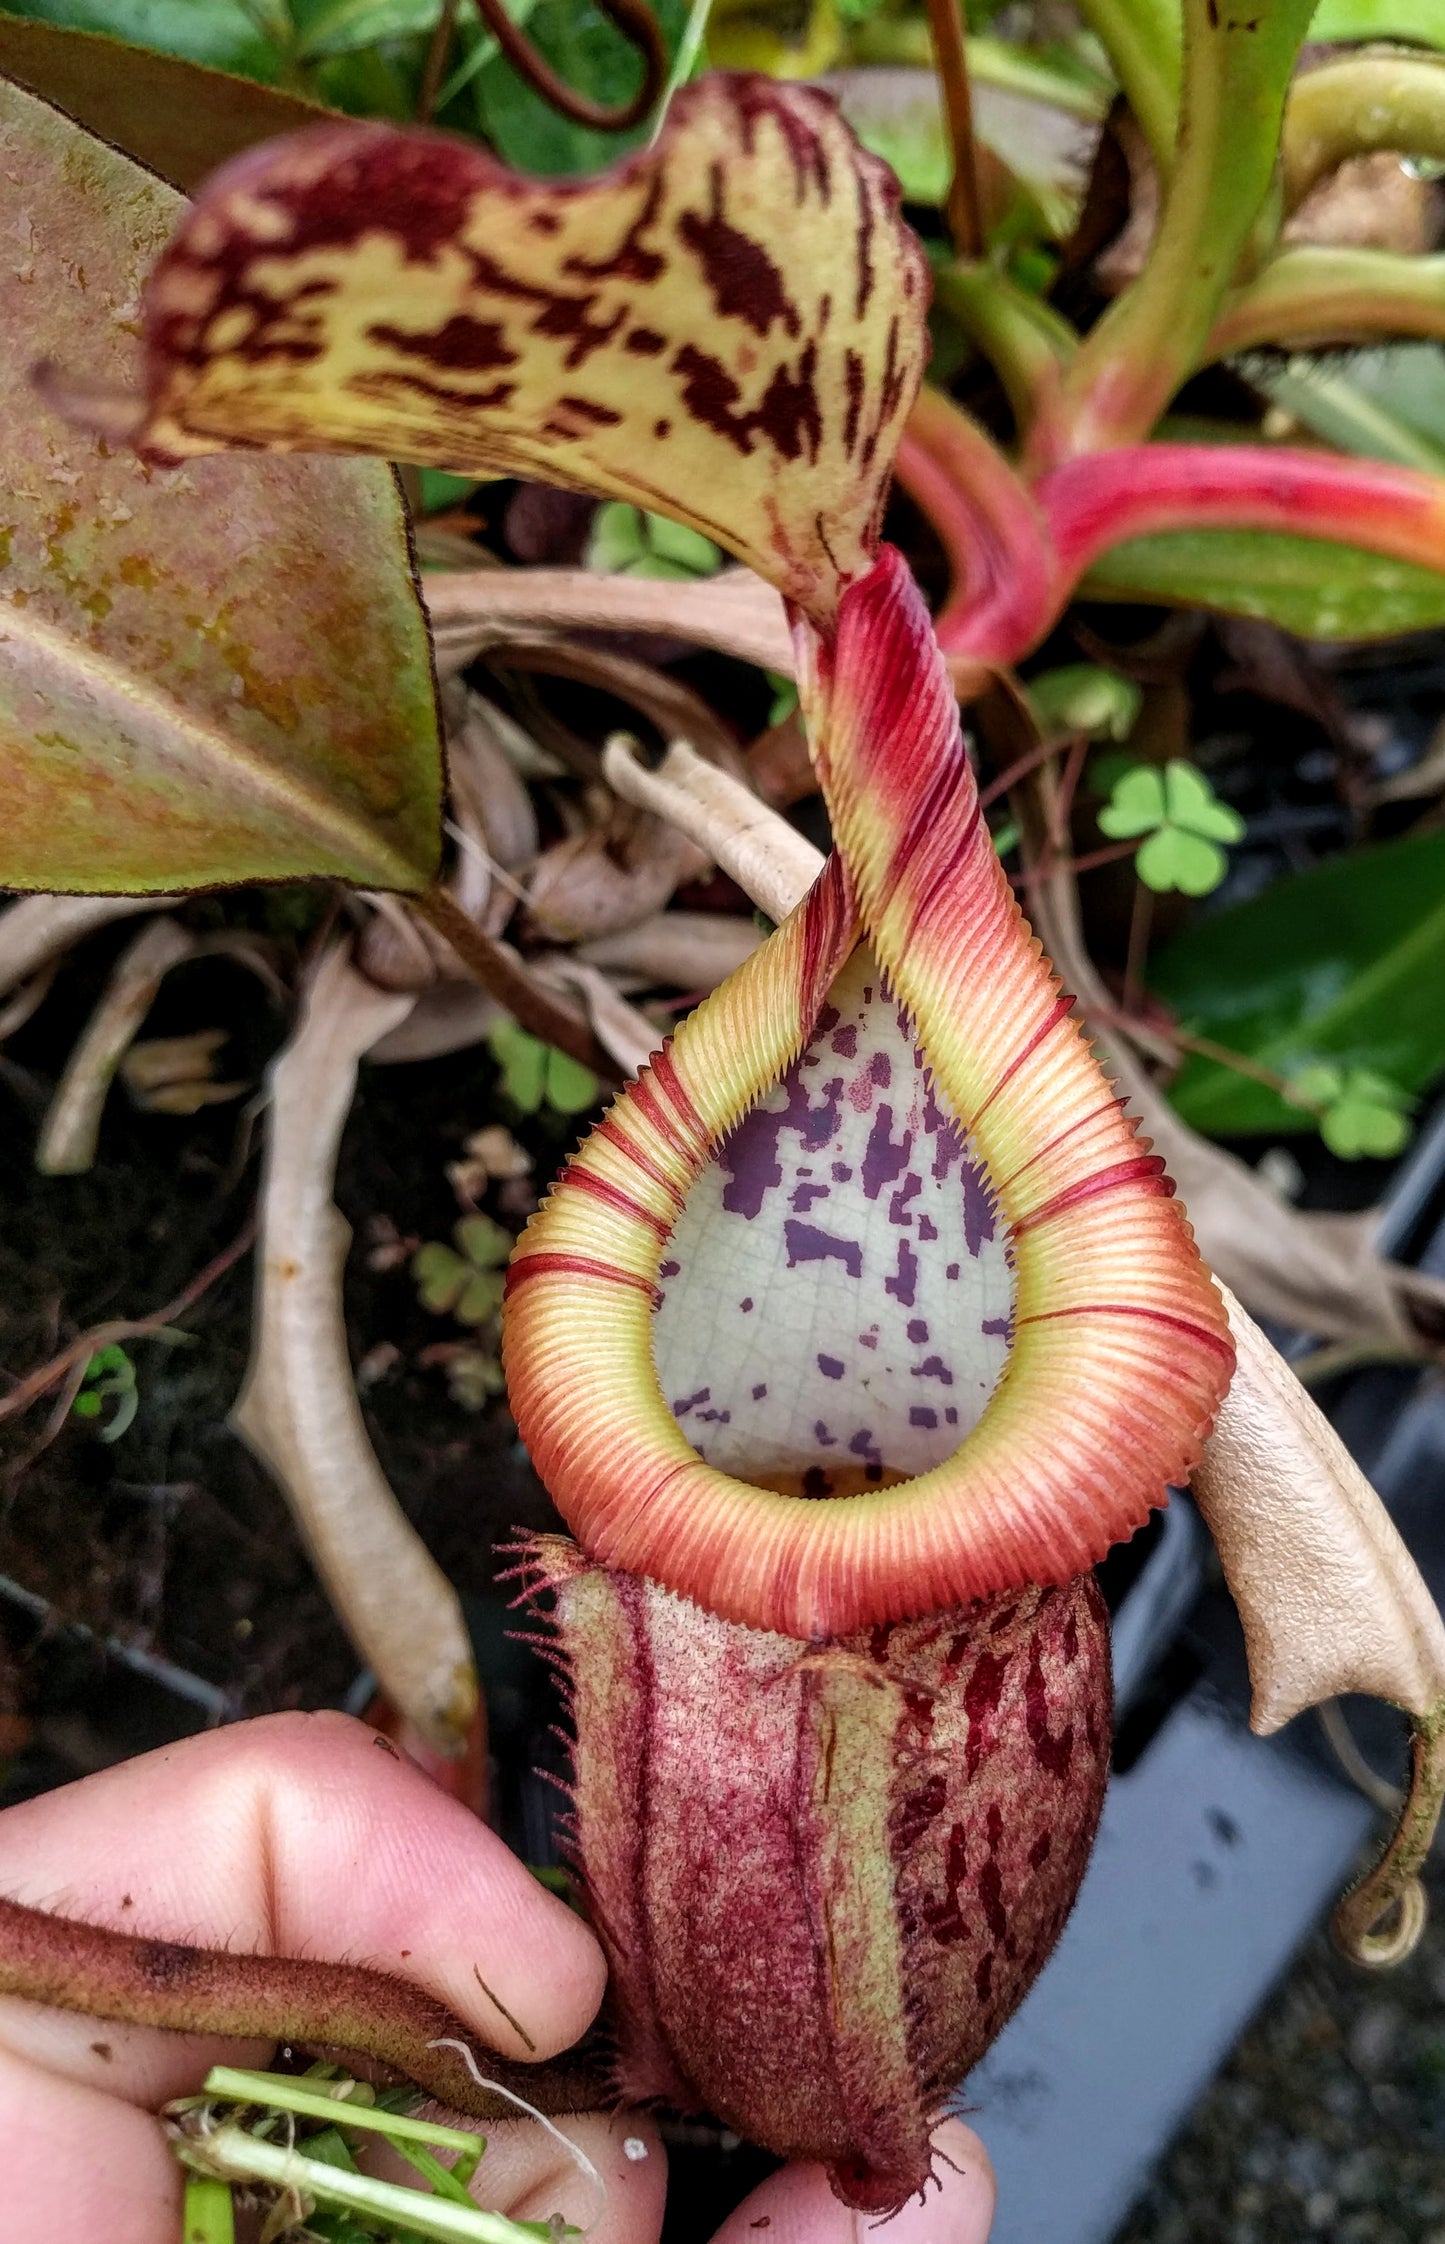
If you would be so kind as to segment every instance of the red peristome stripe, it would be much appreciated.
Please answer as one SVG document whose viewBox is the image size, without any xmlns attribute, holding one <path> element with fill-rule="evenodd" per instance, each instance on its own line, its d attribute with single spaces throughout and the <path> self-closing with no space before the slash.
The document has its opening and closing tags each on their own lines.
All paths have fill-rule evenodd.
<svg viewBox="0 0 1445 2244">
<path fill-rule="evenodd" d="M 1050 1311 L 1038 1312 L 1017 1320 L 1020 1325 L 1105 1315 L 1123 1315 L 1155 1322 L 1177 1331 L 1206 1346 L 1232 1367 L 1235 1352 L 1228 1341 L 1191 1320 L 1160 1310 L 1141 1305 L 1109 1302 L 1082 1304 Z"/>
<path fill-rule="evenodd" d="M 1411 469 L 1271 447 L 1152 445 L 1121 447 L 1068 462 L 1041 478 L 1035 494 L 1047 520 L 1061 569 L 1060 600 L 1100 554 L 1125 540 L 1170 529 L 1221 527 L 1272 529 L 1310 538 L 1334 540 L 1434 569 L 1445 567 L 1445 481 Z"/>
<path fill-rule="evenodd" d="M 1009 1230 L 1015 1240 L 1073 1208 L 1101 1194 L 1151 1178 L 1155 1179 L 1161 1196 L 1172 1197 L 1175 1189 L 1162 1157 L 1154 1154 L 1141 1154 L 1129 1160 L 1116 1164 L 1077 1181 L 1054 1195 L 1034 1210 L 1014 1221 Z"/>
<path fill-rule="evenodd" d="M 650 1211 L 616 1185 L 593 1170 L 577 1163 L 567 1172 L 564 1189 L 585 1191 L 630 1219 L 645 1226 L 661 1241 L 666 1242 L 673 1227 L 671 1223 Z"/>
<path fill-rule="evenodd" d="M 613 1113 L 609 1112 L 595 1127 L 592 1136 L 601 1138 L 629 1158 L 639 1170 L 668 1195 L 680 1213 L 685 1203 L 685 1196 L 659 1164 L 655 1163 L 625 1130 L 620 1127 Z"/>
<path fill-rule="evenodd" d="M 509 1265 L 504 1298 L 511 1296 L 524 1282 L 539 1277 L 581 1277 L 600 1280 L 639 1291 L 655 1303 L 660 1297 L 657 1288 L 650 1280 L 583 1256 L 556 1251 L 540 1251 L 519 1256 Z"/>
<path fill-rule="evenodd" d="M 995 1189 L 1001 1193 L 1010 1191 L 1031 1168 L 1051 1155 L 1071 1138 L 1112 1111 L 1122 1111 L 1128 1102 L 1115 1093 L 1102 1105 L 1081 1116 L 1058 1132 L 1006 1177 L 999 1180 Z"/>
<path fill-rule="evenodd" d="M 1004 1068 L 989 1094 L 972 1119 L 976 1123 L 987 1112 L 1018 1071 L 1058 1024 L 1072 1015 L 1074 1001 L 1068 993 L 1062 991 L 1026 1043 Z"/>
</svg>

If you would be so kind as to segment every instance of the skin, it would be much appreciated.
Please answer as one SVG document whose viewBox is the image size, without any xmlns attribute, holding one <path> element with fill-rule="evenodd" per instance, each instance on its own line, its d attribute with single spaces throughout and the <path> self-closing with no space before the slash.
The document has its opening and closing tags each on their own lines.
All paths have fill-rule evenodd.
<svg viewBox="0 0 1445 2244">
<path fill-rule="evenodd" d="M 500 2052 L 525 2059 L 527 2048 L 478 1987 L 478 1973 L 546 2057 L 568 2047 L 589 2025 L 604 1991 L 604 1958 L 586 1926 L 531 1877 L 493 1834 L 362 1724 L 330 1713 L 268 1717 L 180 1743 L 0 1814 L 0 1893 L 133 1932 L 214 1945 L 369 1962 L 406 1975 L 448 2003 Z M 0 2109 L 6 2113 L 6 2203 L 17 2232 L 56 2244 L 179 2244 L 180 2177 L 154 2112 L 168 2099 L 196 2090 L 211 2064 L 265 2065 L 273 2053 L 263 2045 L 131 2029 L 0 1997 Z M 656 2244 L 666 2188 L 665 2154 L 649 2119 L 630 2113 L 586 2116 L 564 2124 L 606 2180 L 607 2207 L 554 2141 L 529 2122 L 493 2129 L 473 2188 L 480 2202 L 524 2219 L 560 2212 L 589 2230 L 590 2244 Z M 820 2167 L 792 2166 L 773 2176 L 723 2223 L 714 2244 L 856 2244 L 877 2225 L 835 2201 Z M 984 2147 L 959 2121 L 939 2129 L 938 2185 L 887 2224 L 887 2244 L 986 2244 L 994 2203 L 994 2180 Z M 643 2160 L 623 2154 L 628 2137 L 648 2145 Z"/>
</svg>

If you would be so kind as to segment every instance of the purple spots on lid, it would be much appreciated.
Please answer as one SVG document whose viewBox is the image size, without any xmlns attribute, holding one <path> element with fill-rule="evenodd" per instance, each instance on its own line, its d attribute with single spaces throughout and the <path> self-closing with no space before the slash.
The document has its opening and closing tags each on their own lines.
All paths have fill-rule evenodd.
<svg viewBox="0 0 1445 2244">
<path fill-rule="evenodd" d="M 961 1265 L 955 1262 L 947 1265 L 945 1275 L 948 1280 L 955 1281 L 959 1278 Z"/>
<path fill-rule="evenodd" d="M 838 1009 L 829 1003 L 824 1003 L 819 1011 L 813 1032 L 814 1039 L 820 1039 L 828 1034 L 839 1024 L 840 1016 Z"/>
<path fill-rule="evenodd" d="M 882 1088 L 889 1087 L 892 1077 L 892 1064 L 888 1055 L 881 1051 L 875 1051 L 869 1060 L 868 1073 L 873 1083 Z"/>
<path fill-rule="evenodd" d="M 846 1183 L 852 1179 L 853 1171 L 849 1165 L 840 1161 L 835 1161 L 832 1165 L 831 1172 L 833 1180 L 838 1183 Z"/>
<path fill-rule="evenodd" d="M 784 1226 L 784 1236 L 789 1269 L 804 1263 L 832 1259 L 839 1260 L 852 1278 L 862 1278 L 862 1251 L 858 1241 L 833 1236 L 811 1225 L 789 1217 Z"/>
<path fill-rule="evenodd" d="M 757 1402 L 767 1396 L 768 1390 L 767 1383 L 760 1383 L 753 1386 L 752 1391 L 752 1399 Z"/>
<path fill-rule="evenodd" d="M 802 1477 L 801 1488 L 803 1496 L 816 1499 L 832 1496 L 833 1486 L 830 1476 L 819 1465 L 807 1468 Z"/>
<path fill-rule="evenodd" d="M 954 1407 L 946 1407 L 944 1413 L 945 1423 L 955 1427 L 958 1423 L 958 1410 Z"/>
<path fill-rule="evenodd" d="M 793 1192 L 790 1204 L 793 1210 L 800 1214 L 808 1213 L 814 1201 L 829 1197 L 830 1187 L 825 1185 L 808 1183 L 800 1183 Z"/>
<path fill-rule="evenodd" d="M 753 1298 L 749 1296 L 742 1299 L 739 1304 L 740 1311 L 745 1314 L 751 1313 L 754 1307 L 754 1302 Z"/>
<path fill-rule="evenodd" d="M 847 1445 L 850 1453 L 863 1459 L 867 1462 L 881 1464 L 881 1454 L 875 1442 L 871 1428 L 861 1428 L 850 1437 Z"/>
<path fill-rule="evenodd" d="M 1013 1320 L 1010 1316 L 984 1319 L 981 1324 L 981 1332 L 987 1336 L 1000 1337 L 1011 1341 Z"/>
<path fill-rule="evenodd" d="M 904 1308 L 912 1307 L 915 1301 L 919 1266 L 918 1261 L 907 1240 L 900 1238 L 897 1243 L 897 1263 L 895 1273 L 885 1278 L 885 1292 L 897 1299 Z"/>
<path fill-rule="evenodd" d="M 914 1405 L 909 1409 L 909 1422 L 910 1426 L 926 1429 L 936 1429 L 938 1422 L 938 1413 L 930 1406 Z"/>
<path fill-rule="evenodd" d="M 711 1387 L 705 1387 L 692 1395 L 674 1400 L 671 1406 L 674 1417 L 680 1419 L 698 1406 L 709 1402 L 711 1398 Z"/>
<path fill-rule="evenodd" d="M 907 1336 L 910 1342 L 917 1343 L 926 1343 L 929 1338 L 929 1328 L 926 1320 L 914 1318 L 910 1320 L 907 1326 Z"/>
<path fill-rule="evenodd" d="M 831 1049 L 837 1056 L 849 1059 L 856 1057 L 857 1049 L 858 1030 L 855 1024 L 849 1023 L 837 1029 L 831 1040 Z"/>
<path fill-rule="evenodd" d="M 879 1344 L 878 1335 L 876 1329 L 870 1332 L 858 1334 L 858 1340 L 860 1345 L 871 1350 L 877 1350 Z"/>
<path fill-rule="evenodd" d="M 918 1238 L 921 1243 L 937 1241 L 939 1235 L 938 1230 L 931 1217 L 924 1213 L 920 1213 L 918 1220 Z"/>
<path fill-rule="evenodd" d="M 842 1380 L 846 1367 L 841 1360 L 825 1353 L 819 1352 L 816 1357 L 818 1368 L 822 1375 L 831 1380 Z"/>
<path fill-rule="evenodd" d="M 952 1371 L 947 1367 L 940 1356 L 935 1355 L 924 1359 L 921 1365 L 913 1367 L 911 1375 L 916 1378 L 936 1378 L 945 1386 L 950 1386 L 954 1383 Z"/>
<path fill-rule="evenodd" d="M 821 1447 L 832 1447 L 837 1446 L 837 1437 L 829 1432 L 826 1422 L 820 1419 L 814 1422 L 813 1433 L 815 1439 Z"/>
<path fill-rule="evenodd" d="M 659 1274 L 661 1278 L 670 1278 L 679 1274 L 681 1267 L 680 1263 L 675 1260 L 668 1260 L 661 1264 Z"/>
</svg>

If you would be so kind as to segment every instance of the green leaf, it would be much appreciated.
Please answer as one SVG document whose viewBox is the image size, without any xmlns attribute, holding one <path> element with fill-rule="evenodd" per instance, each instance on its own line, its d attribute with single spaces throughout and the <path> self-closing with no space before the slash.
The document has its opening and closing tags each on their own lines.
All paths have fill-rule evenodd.
<svg viewBox="0 0 1445 2244">
<path fill-rule="evenodd" d="M 455 1226 L 454 1235 L 458 1249 L 475 1270 L 492 1270 L 504 1266 L 510 1258 L 515 1242 L 511 1233 L 487 1215 L 479 1213 L 464 1218 Z"/>
<path fill-rule="evenodd" d="M 1310 40 L 1329 43 L 1395 39 L 1445 49 L 1445 13 L 1435 0 L 1321 0 L 1310 24 Z"/>
<path fill-rule="evenodd" d="M 1236 842 L 1244 838 L 1245 822 L 1233 808 L 1220 802 L 1202 773 L 1193 765 L 1181 759 L 1172 759 L 1165 768 L 1165 794 L 1169 823 L 1194 835 L 1219 841 Z"/>
<path fill-rule="evenodd" d="M 1061 737 L 1075 732 L 1121 742 L 1132 731 L 1142 699 L 1140 687 L 1116 672 L 1088 663 L 1064 665 L 1030 678 L 1025 689 L 1044 738 Z"/>
<path fill-rule="evenodd" d="M 423 467 L 418 470 L 421 510 L 425 515 L 441 511 L 466 501 L 478 487 L 474 479 L 440 470 Z"/>
<path fill-rule="evenodd" d="M 692 577 L 703 577 L 716 573 L 722 562 L 722 552 L 714 542 L 688 524 L 675 522 L 664 516 L 648 515 L 645 519 L 647 545 L 653 555 L 680 568 Z"/>
<path fill-rule="evenodd" d="M 52 25 L 105 35 L 216 68 L 264 79 L 274 78 L 281 64 L 276 44 L 259 29 L 255 14 L 239 0 L 105 0 L 6 0 L 8 14 Z"/>
<path fill-rule="evenodd" d="M 500 1309 L 505 1285 L 505 1275 L 500 1269 L 476 1272 L 467 1282 L 454 1307 L 454 1312 L 459 1322 L 472 1327 L 482 1324 Z"/>
<path fill-rule="evenodd" d="M 1113 784 L 1110 802 L 1098 813 L 1098 822 L 1102 830 L 1112 838 L 1125 838 L 1153 832 L 1165 823 L 1167 816 L 1167 801 L 1163 774 L 1156 766 L 1136 765 L 1124 772 Z"/>
<path fill-rule="evenodd" d="M 299 36 L 297 52 L 304 60 L 350 53 L 388 39 L 424 35 L 434 27 L 443 0 L 320 0 L 320 4 L 296 6 Z"/>
<path fill-rule="evenodd" d="M 603 573 L 619 573 L 631 569 L 647 552 L 647 543 L 642 510 L 624 500 L 599 503 L 593 518 L 585 559 L 587 568 Z"/>
<path fill-rule="evenodd" d="M 548 1047 L 545 1095 L 548 1104 L 559 1114 L 571 1116 L 582 1113 L 598 1103 L 601 1096 L 601 1085 L 593 1073 L 568 1055 Z"/>
<path fill-rule="evenodd" d="M 1438 831 L 1350 853 L 1275 884 L 1261 896 L 1197 922 L 1160 950 L 1150 966 L 1150 987 L 1173 1009 L 1184 1027 L 1302 1084 L 1304 1070 L 1323 1063 L 1340 1071 L 1343 1090 L 1351 1070 L 1372 1072 L 1405 1096 L 1424 1090 L 1445 1064 L 1445 835 Z M 1197 1055 L 1190 1055 L 1171 1088 L 1173 1103 L 1192 1126 L 1215 1134 L 1297 1131 L 1313 1127 L 1312 1118 L 1268 1087 Z"/>
<path fill-rule="evenodd" d="M 525 84 L 499 53 L 478 72 L 472 84 L 478 124 L 503 161 L 535 176 L 571 176 L 600 171 L 647 138 L 651 126 L 646 121 L 627 133 L 605 133 L 569 121 Z M 527 14 L 527 32 L 543 55 L 569 84 L 594 99 L 614 106 L 636 90 L 640 68 L 636 53 L 589 0 L 540 0 Z M 686 16 L 686 0 L 660 0 L 654 9 L 671 53 L 678 43 Z"/>
<path fill-rule="evenodd" d="M 134 365 L 130 315 L 144 273 L 181 212 L 178 195 L 20 88 L 0 83 L 0 127 L 6 143 L 5 204 L 24 231 L 17 254 L 27 285 L 10 288 L 0 329 L 0 392 L 11 402 L 0 428 L 0 758 L 7 772 L 0 887 L 136 893 L 321 875 L 384 888 L 421 889 L 433 878 L 439 850 L 441 764 L 426 631 L 412 577 L 400 493 L 387 469 L 326 459 L 205 459 L 165 473 L 67 427 L 31 393 L 31 368 L 47 358 L 80 377 L 124 385 Z"/>
<path fill-rule="evenodd" d="M 523 1113 L 536 1113 L 542 1105 L 546 1090 L 547 1068 L 547 1047 L 509 1018 L 494 1024 L 487 1037 L 488 1046 L 501 1071 L 503 1092 Z"/>
<path fill-rule="evenodd" d="M 1090 600 L 1158 603 L 1265 619 L 1301 636 L 1327 640 L 1379 639 L 1445 625 L 1445 574 L 1362 552 L 1350 546 L 1265 530 L 1207 530 L 1163 533 L 1122 543 L 1096 562 L 1079 587 L 1079 597 Z"/>
<path fill-rule="evenodd" d="M 428 1242 L 418 1248 L 412 1259 L 411 1270 L 421 1304 L 434 1314 L 446 1314 L 455 1308 L 471 1278 L 472 1272 L 466 1260 L 441 1242 Z"/>
<path fill-rule="evenodd" d="M 1135 861 L 1137 874 L 1147 887 L 1157 892 L 1177 891 L 1200 897 L 1218 886 L 1227 869 L 1227 859 L 1214 843 L 1174 826 L 1164 826 L 1144 843 Z"/>
<path fill-rule="evenodd" d="M 52 22 L 19 21 L 17 14 L 0 14 L 0 72 L 18 81 L 95 134 L 186 191 L 230 157 L 256 143 L 317 122 L 328 113 L 311 102 L 224 72 L 246 70 L 247 62 L 227 49 L 182 60 L 90 32 L 52 27 L 59 22 L 95 21 L 98 29 L 120 34 L 135 11 L 117 10 L 106 0 L 92 9 L 47 10 Z M 222 20 L 230 11 L 197 7 L 192 0 L 178 0 L 174 13 L 195 28 L 201 20 Z M 205 69 L 196 66 L 203 61 L 225 66 Z"/>
</svg>

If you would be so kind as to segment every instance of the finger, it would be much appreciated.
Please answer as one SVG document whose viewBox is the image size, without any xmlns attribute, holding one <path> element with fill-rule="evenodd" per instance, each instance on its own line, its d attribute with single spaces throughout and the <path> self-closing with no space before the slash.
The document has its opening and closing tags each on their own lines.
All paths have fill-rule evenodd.
<svg viewBox="0 0 1445 2244">
<path fill-rule="evenodd" d="M 587 2244 L 655 2244 L 661 2232 L 666 2190 L 666 2154 L 653 2122 L 637 2112 L 581 2115 L 556 2122 L 557 2132 L 582 2151 L 599 2177 L 595 2182 L 551 2132 L 525 2120 L 490 2129 L 485 2153 L 471 2190 L 478 2203 L 521 2220 L 546 2221 L 559 2212 L 568 2223 L 587 2232 Z"/>
<path fill-rule="evenodd" d="M 48 2244 L 166 2244 L 180 2235 L 182 2180 L 157 2121 L 132 2105 L 60 2077 L 0 2048 L 0 2108 L 5 2118 L 4 2214 L 0 2214 L 0 2236 L 42 2240 Z"/>
<path fill-rule="evenodd" d="M 211 1946 L 366 1963 L 410 1979 L 449 2005 L 486 2044 L 518 2059 L 548 2056 L 576 2040 L 596 2012 L 606 1977 L 601 1951 L 583 1923 L 529 1874 L 495 1836 L 366 1727 L 338 1714 L 272 1716 L 180 1743 L 0 1814 L 0 1890 L 19 1900 L 125 1930 Z M 213 2056 L 172 2036 L 135 2036 L 10 2001 L 0 2005 L 0 2039 L 85 2082 L 152 2102 L 190 2087 Z"/>
<path fill-rule="evenodd" d="M 881 2226 L 877 2216 L 856 2212 L 842 2205 L 832 2192 L 824 2167 L 815 2165 L 788 2166 L 752 2192 L 718 2231 L 713 2244 L 968 2244 L 986 2244 L 994 2212 L 996 2188 L 992 2166 L 980 2139 L 960 2121 L 948 2120 L 934 2133 L 935 2177 L 921 2198 L 914 2198 Z"/>
</svg>

